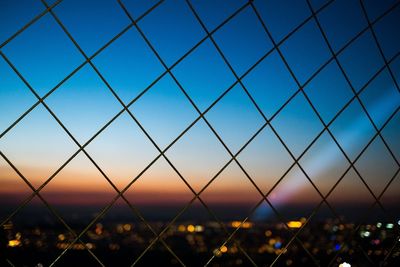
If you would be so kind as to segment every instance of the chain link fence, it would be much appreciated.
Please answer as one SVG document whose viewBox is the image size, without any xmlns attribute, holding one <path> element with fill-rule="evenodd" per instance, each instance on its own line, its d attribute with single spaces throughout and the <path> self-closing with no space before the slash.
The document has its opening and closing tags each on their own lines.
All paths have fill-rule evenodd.
<svg viewBox="0 0 400 267">
<path fill-rule="evenodd" d="M 96 51 L 88 55 L 54 10 L 66 0 L 60 0 L 52 3 L 42 0 L 45 10 L 36 16 L 32 20 L 10 36 L 0 46 L 0 56 L 17 75 L 38 100 L 0 134 L 0 139 L 13 133 L 13 129 L 29 114 L 41 105 L 79 148 L 49 177 L 37 188 L 23 174 L 7 155 L 6 151 L 0 151 L 1 156 L 33 192 L 22 203 L 1 222 L 1 227 L 6 227 L 13 218 L 36 197 L 40 199 L 51 213 L 68 231 L 73 237 L 50 264 L 50 266 L 62 265 L 62 259 L 73 247 L 79 245 L 90 254 L 96 264 L 102 266 L 106 265 L 91 247 L 85 241 L 85 236 L 118 201 L 125 202 L 131 210 L 154 236 L 152 240 L 136 258 L 132 259 L 132 266 L 140 265 L 143 257 L 157 244 L 161 244 L 166 253 L 170 254 L 177 265 L 190 265 L 175 252 L 180 248 L 173 248 L 164 240 L 168 233 L 184 212 L 195 202 L 199 202 L 220 226 L 226 237 L 221 238 L 206 262 L 200 265 L 212 265 L 226 247 L 231 244 L 236 247 L 250 265 L 259 266 L 281 264 L 289 247 L 295 244 L 306 253 L 313 264 L 320 266 L 320 262 L 300 237 L 302 232 L 317 213 L 322 206 L 326 206 L 340 223 L 346 224 L 329 201 L 329 197 L 349 172 L 353 172 L 374 199 L 373 203 L 352 230 L 331 258 L 329 266 L 336 265 L 343 251 L 356 241 L 357 232 L 363 227 L 362 222 L 376 207 L 386 211 L 381 199 L 394 183 L 400 170 L 400 166 L 395 149 L 381 133 L 395 117 L 400 107 L 398 104 L 384 122 L 377 124 L 360 95 L 370 84 L 374 83 L 382 72 L 387 71 L 396 90 L 400 92 L 400 89 L 391 65 L 398 57 L 400 51 L 387 58 L 375 31 L 375 25 L 400 8 L 399 1 L 394 2 L 372 20 L 363 1 L 357 2 L 367 23 L 366 27 L 350 38 L 340 48 L 334 47 L 321 23 L 318 15 L 333 6 L 337 0 L 328 1 L 317 8 L 308 0 L 307 7 L 311 15 L 278 41 L 273 37 L 268 24 L 254 1 L 248 1 L 211 30 L 206 25 L 195 6 L 190 0 L 182 1 L 189 9 L 193 17 L 207 34 L 192 47 L 178 57 L 173 64 L 167 63 L 151 40 L 141 28 L 139 22 L 170 0 L 157 2 L 139 16 L 133 15 L 123 1 L 117 1 L 119 7 L 131 22 Z M 48 15 L 54 19 L 85 60 L 54 87 L 43 95 L 38 92 L 7 55 L 3 48 L 13 45 L 12 41 Z M 63 217 L 40 193 L 80 152 L 85 155 L 115 191 L 115 197 L 78 233 Z M 90 138 L 82 144 L 77 138 L 49 106 L 45 101 L 85 66 L 91 67 L 120 105 L 120 110 Z M 87 150 L 87 146 L 123 114 L 127 114 L 140 129 L 159 153 L 147 166 L 122 189 L 117 186 Z M 103 75 L 94 62 L 96 57 L 105 51 L 131 29 L 136 29 L 164 69 L 156 79 L 133 99 L 126 103 Z M 164 159 L 193 194 L 192 198 L 160 232 L 140 214 L 135 204 L 130 202 L 124 195 L 147 170 L 160 158 Z M 148 93 L 157 82 L 166 76 L 170 77 L 197 113 L 197 117 L 178 135 L 166 146 L 162 148 L 130 108 L 141 98 Z M 200 190 L 196 190 L 165 153 L 175 144 L 199 121 L 204 122 L 229 155 L 229 159 L 224 165 Z M 179 63 L 184 61 L 206 41 L 212 44 L 236 80 L 205 109 L 201 109 L 191 97 L 187 90 L 172 71 Z M 233 231 L 229 230 L 226 225 L 202 198 L 202 194 L 218 177 L 234 161 L 259 195 L 259 202 L 251 209 L 251 213 L 234 227 Z M 231 149 L 205 115 L 231 91 L 235 86 L 239 86 L 263 119 L 263 124 L 236 152 Z M 272 43 L 272 48 L 240 74 L 235 68 L 215 38 L 216 33 L 243 12 L 251 12 L 262 28 L 265 35 Z M 269 128 L 288 153 L 293 161 L 290 167 L 277 181 L 267 193 L 262 190 L 248 170 L 239 160 L 239 156 L 265 128 Z M 264 60 L 270 57 L 273 53 L 277 54 L 295 82 L 297 88 L 271 116 L 266 114 L 243 80 L 249 74 Z M 288 241 L 271 262 L 261 262 L 248 252 L 245 244 L 236 238 L 256 210 L 263 204 L 267 204 L 285 228 L 289 236 Z M 319 196 L 320 201 L 303 223 L 300 229 L 292 229 L 286 222 L 285 218 L 271 201 L 270 195 L 294 168 L 298 169 Z M 310 22 L 315 23 L 331 56 L 305 79 L 297 77 L 289 61 L 282 52 L 282 48 L 295 33 L 303 29 Z M 279 130 L 271 123 L 298 95 L 302 95 L 323 128 L 297 156 Z M 302 166 L 301 159 L 322 136 L 327 134 L 331 138 L 348 163 L 348 167 L 337 179 L 333 186 L 326 193 L 321 190 Z M 351 90 L 352 96 L 329 121 L 324 120 L 323 116 L 304 88 L 313 81 L 330 63 L 336 63 L 347 84 Z M 350 46 L 361 39 L 366 32 L 371 34 L 384 63 L 360 88 L 356 88 L 338 57 L 346 52 Z M 354 158 L 349 154 L 329 127 L 355 102 L 360 105 L 374 131 L 374 135 Z M 372 143 L 377 139 L 381 140 L 396 165 L 396 171 L 384 185 L 382 191 L 378 193 L 374 192 L 357 167 L 357 162 Z M 392 244 L 379 264 L 383 266 L 390 263 L 391 256 L 398 250 L 398 240 Z M 367 250 L 357 242 L 354 246 L 360 253 L 356 257 L 364 257 L 367 263 L 372 265 L 376 264 Z M 13 258 L 7 258 L 7 253 L 0 252 L 6 263 L 14 267 Z M 397 221 L 393 214 L 386 214 L 393 221 Z"/>
</svg>

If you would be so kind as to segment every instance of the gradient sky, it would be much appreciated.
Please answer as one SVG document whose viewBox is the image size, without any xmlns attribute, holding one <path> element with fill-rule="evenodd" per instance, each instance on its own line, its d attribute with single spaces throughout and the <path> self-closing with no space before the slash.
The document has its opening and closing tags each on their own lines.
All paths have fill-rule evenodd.
<svg viewBox="0 0 400 267">
<path fill-rule="evenodd" d="M 0 49 L 38 94 L 42 97 L 83 62 L 84 58 L 50 14 L 46 15 Z M 38 187 L 79 148 L 42 105 L 38 106 L 0 139 L 0 149 L 34 186 Z M 82 145 L 123 108 L 90 65 L 86 64 L 44 101 Z M 132 27 L 92 60 L 94 64 L 126 105 L 166 70 L 162 65 L 136 29 Z M 128 114 L 124 112 L 85 149 L 116 185 L 121 190 L 158 155 L 158 151 Z M 161 149 L 166 147 L 199 115 L 168 73 L 129 108 Z M 137 24 L 157 51 L 167 66 L 171 65 L 207 35 L 185 2 L 169 0 L 163 3 Z M 65 0 L 53 10 L 89 57 L 131 22 L 116 1 L 89 1 Z M 236 79 L 210 40 L 206 40 L 171 70 L 174 75 L 200 110 L 206 110 Z M 229 160 L 230 156 L 204 121 L 200 120 L 165 154 L 195 191 L 199 191 Z M 241 76 L 274 46 L 251 7 L 247 7 L 212 35 L 236 73 Z M 81 152 L 43 189 L 42 194 L 50 203 L 75 205 L 107 203 L 115 192 L 85 155 Z M 237 83 L 205 116 L 232 152 L 236 153 L 265 122 L 241 86 Z M 278 53 L 274 51 L 254 68 L 242 81 L 268 120 L 298 88 Z M 293 160 L 268 125 L 237 158 L 263 192 L 267 192 L 291 165 Z M 164 158 L 159 158 L 126 193 L 134 203 L 181 203 L 189 201 L 193 195 Z M 279 47 L 300 83 L 304 84 L 316 70 L 330 58 L 331 54 L 314 20 L 310 20 Z M 297 94 L 271 123 L 296 158 L 324 127 L 302 94 Z M 354 95 L 336 63 L 332 60 L 304 89 L 325 122 L 329 123 L 335 115 Z M 350 164 L 326 131 L 299 162 L 325 195 Z M 355 35 L 369 26 L 358 1 L 336 0 L 317 15 L 334 51 L 338 51 Z M 354 88 L 357 92 L 385 64 L 369 29 L 337 57 Z M 0 134 L 38 100 L 4 59 L 0 57 Z M 329 128 L 351 160 L 355 158 L 376 132 L 358 101 L 353 101 Z M 305 1 L 255 1 L 255 5 L 276 43 L 312 14 Z M 207 203 L 256 203 L 261 197 L 234 161 L 202 195 Z M 377 127 L 381 127 L 400 104 L 400 95 L 388 70 L 384 69 L 361 94 L 360 98 Z M 355 165 L 374 193 L 379 194 L 399 167 L 378 137 Z M 39 0 L 25 0 L 16 5 L 15 0 L 0 1 L 0 44 L 46 8 Z M 278 203 L 317 203 L 321 200 L 299 168 L 295 167 L 271 194 L 271 201 Z M 396 25 L 400 25 L 400 6 L 375 24 L 374 28 L 386 59 L 391 60 L 400 50 L 400 36 Z M 210 32 L 247 1 L 211 1 L 193 0 L 192 4 Z M 5 161 L 0 157 L 0 201 L 9 205 L 20 202 L 29 194 L 30 190 Z M 332 196 L 332 202 L 371 202 L 371 197 L 352 170 Z M 381 133 L 396 157 L 400 160 L 400 116 L 398 113 Z M 364 2 L 370 19 L 374 20 L 393 5 L 393 1 L 369 1 Z M 137 18 L 153 5 L 156 1 L 124 1 L 133 18 Z M 400 59 L 396 58 L 389 64 L 395 77 L 400 83 Z M 399 201 L 396 190 L 387 193 L 388 201 Z M 321 7 L 325 1 L 312 1 L 314 10 Z M 354 190 L 361 193 L 355 197 Z"/>
</svg>

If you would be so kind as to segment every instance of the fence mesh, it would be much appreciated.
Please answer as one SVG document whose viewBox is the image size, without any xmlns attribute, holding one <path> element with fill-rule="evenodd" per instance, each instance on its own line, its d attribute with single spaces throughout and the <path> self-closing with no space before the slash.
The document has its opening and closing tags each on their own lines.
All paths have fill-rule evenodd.
<svg viewBox="0 0 400 267">
<path fill-rule="evenodd" d="M 335 265 L 341 254 L 349 245 L 354 243 L 359 257 L 365 257 L 367 264 L 375 265 L 370 253 L 354 237 L 362 226 L 362 221 L 376 208 L 381 209 L 390 220 L 396 221 L 394 215 L 387 212 L 381 198 L 394 184 L 400 170 L 400 165 L 395 150 L 381 133 L 394 119 L 399 109 L 398 104 L 383 123 L 377 124 L 360 95 L 384 72 L 388 73 L 395 89 L 400 93 L 400 89 L 391 65 L 398 57 L 400 50 L 389 58 L 385 53 L 377 36 L 374 26 L 397 10 L 399 2 L 394 2 L 372 20 L 363 1 L 358 2 L 362 15 L 367 22 L 367 26 L 352 36 L 338 48 L 336 43 L 332 43 L 320 21 L 320 14 L 332 7 L 339 0 L 331 0 L 317 7 L 310 0 L 306 2 L 310 15 L 279 40 L 275 39 L 266 20 L 254 1 L 248 1 L 211 29 L 190 0 L 173 3 L 188 6 L 193 19 L 197 21 L 206 35 L 194 45 L 178 56 L 173 63 L 163 57 L 163 48 L 158 47 L 140 26 L 140 22 L 169 1 L 159 1 L 138 16 L 133 14 L 124 1 L 117 1 L 119 7 L 130 23 L 98 49 L 88 55 L 54 10 L 68 0 L 60 0 L 53 3 L 42 0 L 45 9 L 25 25 L 6 39 L 0 46 L 0 54 L 2 58 L 36 98 L 36 102 L 2 132 L 0 139 L 13 134 L 13 130 L 31 112 L 41 106 L 49 113 L 51 117 L 79 148 L 50 176 L 37 187 L 29 181 L 7 155 L 6 151 L 0 151 L 1 156 L 33 192 L 12 212 L 0 223 L 4 228 L 13 218 L 37 196 L 56 219 L 66 228 L 73 238 L 49 265 L 54 266 L 59 264 L 71 248 L 79 244 L 88 252 L 98 265 L 105 266 L 100 257 L 85 241 L 85 236 L 109 211 L 119 201 L 124 202 L 154 236 L 152 240 L 137 257 L 132 258 L 132 266 L 141 263 L 141 259 L 158 243 L 174 258 L 177 264 L 186 266 L 185 261 L 165 239 L 174 224 L 195 202 L 199 202 L 213 219 L 219 224 L 224 233 L 210 258 L 202 264 L 211 265 L 227 245 L 234 245 L 252 266 L 274 265 L 282 261 L 285 253 L 291 246 L 296 245 L 307 254 L 310 260 L 318 267 L 321 262 L 303 241 L 300 234 L 307 229 L 309 223 L 324 205 L 340 223 L 346 224 L 328 199 L 349 173 L 354 173 L 364 190 L 366 189 L 373 199 L 373 203 L 362 215 L 358 223 L 336 251 L 328 265 Z M 49 15 L 53 18 L 68 38 L 85 60 L 75 69 L 44 94 L 39 93 L 8 56 L 4 49 L 13 45 L 13 40 Z M 111 186 L 115 196 L 83 229 L 77 232 L 47 200 L 40 194 L 61 171 L 68 166 L 82 152 Z M 56 114 L 46 100 L 85 67 L 90 67 L 119 104 L 119 111 L 92 136 L 84 143 L 80 141 Z M 103 169 L 100 164 L 96 162 L 87 148 L 97 137 L 123 115 L 127 115 L 140 129 L 157 151 L 157 156 L 122 188 L 116 185 Z M 111 45 L 133 29 L 137 31 L 163 68 L 159 76 L 155 79 L 134 98 L 126 102 L 110 84 L 95 63 L 95 58 L 108 50 Z M 192 195 L 191 199 L 161 231 L 157 230 L 124 195 L 160 158 L 163 158 L 190 191 Z M 196 112 L 196 118 L 166 146 L 161 146 L 154 137 L 130 108 L 140 99 L 150 92 L 155 84 L 165 77 L 169 77 L 186 98 L 187 102 Z M 202 121 L 208 127 L 229 156 L 229 160 L 213 176 L 201 189 L 195 189 L 166 153 L 197 124 Z M 199 107 L 172 70 L 196 51 L 204 42 L 210 42 L 234 78 L 234 82 L 228 87 L 205 108 Z M 248 215 L 230 231 L 226 225 L 202 198 L 203 193 L 234 162 L 259 195 L 259 200 Z M 235 150 L 226 142 L 206 116 L 233 88 L 240 88 L 263 119 L 263 123 L 242 146 Z M 240 73 L 219 43 L 216 36 L 228 23 L 244 12 L 250 12 L 262 29 L 266 39 L 272 43 L 272 48 L 248 66 L 240 66 Z M 265 192 L 251 174 L 251 171 L 242 164 L 239 156 L 265 129 L 269 129 L 290 156 L 293 162 L 281 177 L 277 177 L 276 182 L 269 191 Z M 274 54 L 279 57 L 298 88 L 271 114 L 266 114 L 243 80 L 263 61 L 269 58 Z M 257 209 L 263 205 L 267 205 L 285 228 L 289 237 L 288 241 L 271 262 L 258 262 L 246 249 L 246 244 L 239 239 L 240 231 L 246 224 Z M 287 225 L 285 217 L 269 198 L 272 193 L 294 169 L 298 169 L 319 197 L 319 202 L 304 221 L 300 229 L 293 229 Z M 324 43 L 328 48 L 330 56 L 306 78 L 296 76 L 294 69 L 282 49 L 296 33 L 303 30 L 310 23 L 315 23 Z M 298 96 L 302 96 L 323 127 L 300 153 L 294 151 L 285 140 L 284 134 L 272 123 Z M 320 189 L 302 164 L 302 159 L 321 138 L 326 135 L 330 137 L 348 163 L 348 167 L 337 179 L 331 188 L 326 191 Z M 304 88 L 315 80 L 321 72 L 332 63 L 336 64 L 342 77 L 351 90 L 351 98 L 327 121 Z M 330 127 L 353 103 L 358 103 L 375 133 L 357 155 L 349 155 Z M 360 86 L 356 87 L 338 57 L 346 53 L 351 45 L 362 39 L 365 34 L 371 34 L 380 56 L 384 64 Z M 374 191 L 357 166 L 358 161 L 376 140 L 381 141 L 396 166 L 396 170 L 384 184 L 380 192 Z M 398 237 L 379 264 L 390 264 L 391 257 L 398 247 Z M 10 266 L 14 266 L 13 259 L 7 257 L 6 261 Z"/>
</svg>

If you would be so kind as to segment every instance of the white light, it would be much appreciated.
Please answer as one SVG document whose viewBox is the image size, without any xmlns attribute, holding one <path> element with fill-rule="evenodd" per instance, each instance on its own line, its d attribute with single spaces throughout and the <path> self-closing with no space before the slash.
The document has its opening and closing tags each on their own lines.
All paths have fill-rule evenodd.
<svg viewBox="0 0 400 267">
<path fill-rule="evenodd" d="M 387 229 L 392 229 L 394 225 L 392 223 L 388 223 L 386 226 Z"/>
<path fill-rule="evenodd" d="M 382 225 L 382 223 L 378 222 L 377 225 L 377 226 L 379 229 Z"/>
<path fill-rule="evenodd" d="M 351 267 L 351 265 L 349 263 L 345 262 L 342 263 L 338 266 L 341 267 Z"/>
<path fill-rule="evenodd" d="M 368 231 L 362 231 L 360 234 L 361 237 L 369 237 L 370 236 L 370 232 Z"/>
</svg>

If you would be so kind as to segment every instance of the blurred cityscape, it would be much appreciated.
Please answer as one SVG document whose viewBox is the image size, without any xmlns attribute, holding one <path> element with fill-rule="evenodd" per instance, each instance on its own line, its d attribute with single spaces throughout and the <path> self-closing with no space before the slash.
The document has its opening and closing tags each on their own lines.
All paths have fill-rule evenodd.
<svg viewBox="0 0 400 267">
<path fill-rule="evenodd" d="M 0 0 L 0 267 L 86 266 L 194 266 L 224 267 L 237 266 L 330 266 L 335 267 L 400 266 L 400 26 L 400 1 L 299 0 L 295 1 L 210 1 L 196 0 L 152 1 L 44 0 L 26 1 Z"/>
<path fill-rule="evenodd" d="M 266 266 L 274 262 L 274 266 L 328 266 L 331 262 L 332 266 L 378 266 L 387 257 L 387 266 L 400 266 L 400 251 L 397 245 L 391 252 L 399 233 L 399 222 L 377 222 L 373 224 L 362 224 L 358 226 L 353 223 L 342 224 L 337 220 L 328 219 L 303 225 L 307 219 L 302 218 L 287 222 L 286 226 L 282 223 L 272 223 L 229 221 L 222 223 L 212 221 L 197 223 L 191 221 L 172 223 L 163 235 L 162 242 L 155 242 L 151 248 L 145 251 L 156 235 L 143 223 L 122 221 L 118 222 L 103 222 L 95 224 L 81 237 L 81 242 L 71 243 L 75 236 L 64 229 L 44 224 L 33 227 L 18 228 L 11 220 L 2 226 L 0 244 L 3 261 L 0 266 L 14 265 L 19 266 L 48 266 L 59 256 L 64 249 L 70 247 L 66 254 L 57 262 L 63 266 L 96 266 L 95 258 L 88 253 L 89 249 L 105 266 L 131 266 L 134 262 L 138 266 L 180 266 L 177 257 L 187 266 L 203 266 L 213 257 L 209 266 Z M 159 233 L 168 225 L 160 222 L 152 222 L 148 224 Z M 229 242 L 223 243 L 231 233 L 240 226 L 240 228 Z M 290 245 L 286 246 L 299 229 L 298 239 L 293 240 Z M 176 253 L 177 259 L 173 255 L 169 249 Z"/>
</svg>

